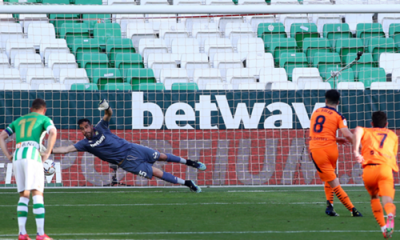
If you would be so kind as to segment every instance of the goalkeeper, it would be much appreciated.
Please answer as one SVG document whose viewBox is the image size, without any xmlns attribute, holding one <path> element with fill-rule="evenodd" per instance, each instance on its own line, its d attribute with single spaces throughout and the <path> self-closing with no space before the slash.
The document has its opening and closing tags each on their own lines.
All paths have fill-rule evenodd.
<svg viewBox="0 0 400 240">
<path fill-rule="evenodd" d="M 124 139 L 118 137 L 109 130 L 109 122 L 113 112 L 106 100 L 102 100 L 99 105 L 99 110 L 106 110 L 103 118 L 94 128 L 89 119 L 79 119 L 78 124 L 80 129 L 85 138 L 73 145 L 65 147 L 58 147 L 53 149 L 53 153 L 58 154 L 63 154 L 78 151 L 83 151 L 88 152 L 98 157 L 102 160 L 117 165 L 126 171 L 150 179 L 154 176 L 168 182 L 175 184 L 180 184 L 189 187 L 191 191 L 201 193 L 201 188 L 194 183 L 194 181 L 181 179 L 152 166 L 157 161 L 175 162 L 185 164 L 189 166 L 203 171 L 206 170 L 206 165 L 200 162 L 194 161 L 176 156 L 172 154 L 165 154 L 144 146 L 128 142 Z"/>
</svg>

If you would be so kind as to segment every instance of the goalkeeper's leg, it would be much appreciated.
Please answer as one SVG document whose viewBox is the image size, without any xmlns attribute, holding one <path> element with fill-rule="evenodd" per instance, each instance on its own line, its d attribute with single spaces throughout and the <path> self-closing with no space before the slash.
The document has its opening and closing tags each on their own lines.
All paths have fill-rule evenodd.
<svg viewBox="0 0 400 240">
<path fill-rule="evenodd" d="M 157 168 L 153 167 L 152 166 L 153 176 L 154 176 L 165 181 L 170 183 L 183 185 L 189 187 L 190 190 L 194 192 L 200 193 L 201 192 L 201 188 L 195 184 L 195 182 L 191 180 L 184 180 L 171 174 L 167 172 L 165 172 Z"/>
<path fill-rule="evenodd" d="M 191 167 L 196 168 L 203 171 L 206 170 L 206 165 L 203 163 L 198 161 L 194 161 L 189 159 L 185 159 L 181 157 L 176 156 L 172 154 L 167 154 L 161 153 L 160 156 L 161 157 L 157 160 L 161 161 L 174 162 L 184 164 Z"/>
</svg>

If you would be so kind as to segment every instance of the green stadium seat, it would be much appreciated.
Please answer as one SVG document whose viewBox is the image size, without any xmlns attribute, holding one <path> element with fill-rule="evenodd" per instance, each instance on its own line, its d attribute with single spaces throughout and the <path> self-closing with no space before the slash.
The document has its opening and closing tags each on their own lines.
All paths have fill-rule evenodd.
<svg viewBox="0 0 400 240">
<path fill-rule="evenodd" d="M 104 90 L 105 85 L 108 83 L 123 83 L 124 79 L 122 74 L 120 70 L 115 68 L 96 68 L 91 71 L 91 78 L 93 83 L 97 84 L 100 90 Z"/>
<path fill-rule="evenodd" d="M 171 90 L 174 91 L 186 91 L 190 90 L 191 91 L 195 91 L 199 90 L 197 83 L 191 82 L 193 83 L 173 83 L 171 87 Z"/>
<path fill-rule="evenodd" d="M 108 68 L 108 59 L 106 54 L 102 53 L 85 53 L 83 54 L 82 55 L 82 59 L 78 64 L 80 63 L 80 68 L 85 68 L 87 73 L 87 76 L 92 80 L 93 73 L 92 75 L 92 73 L 95 69 L 100 68 Z"/>
<path fill-rule="evenodd" d="M 98 23 L 94 25 L 93 34 L 94 38 L 98 38 L 104 42 L 104 44 L 106 43 L 109 38 L 121 38 L 121 29 L 119 24 L 117 23 Z"/>
<path fill-rule="evenodd" d="M 391 38 L 371 38 L 369 41 L 368 49 L 367 52 L 372 53 L 373 58 L 376 63 L 377 61 L 378 63 L 380 54 L 384 52 L 396 53 L 398 50 L 393 39 Z"/>
<path fill-rule="evenodd" d="M 111 91 L 109 90 L 126 91 L 132 91 L 132 86 L 130 84 L 126 83 L 108 83 L 103 86 L 102 90 L 106 90 Z"/>
<path fill-rule="evenodd" d="M 115 63 L 115 67 L 120 69 L 139 68 L 144 68 L 144 66 L 142 58 L 140 54 L 132 53 L 118 53 L 120 54 L 116 54 Z"/>
<path fill-rule="evenodd" d="M 397 47 L 400 48 L 400 23 L 392 23 L 389 28 L 389 37 L 394 39 L 394 41 Z"/>
<path fill-rule="evenodd" d="M 161 91 L 165 90 L 165 87 L 163 83 L 143 83 L 136 85 L 132 85 L 132 90 L 137 91 Z"/>
<path fill-rule="evenodd" d="M 42 0 L 40 1 L 41 2 L 37 1 L 38 3 L 47 4 L 68 4 L 68 5 L 70 4 L 70 0 Z"/>
<path fill-rule="evenodd" d="M 269 49 L 272 39 L 281 38 L 287 38 L 287 36 L 283 23 L 261 23 L 258 25 L 257 32 L 257 36 L 263 39 L 266 52 Z"/>
<path fill-rule="evenodd" d="M 75 56 L 78 64 L 80 64 L 82 59 L 82 55 L 88 53 L 100 53 L 101 51 L 100 44 L 100 40 L 98 39 L 88 39 L 78 38 L 73 40 L 73 45 L 69 48 L 72 48 L 72 52 Z"/>
<path fill-rule="evenodd" d="M 133 46 L 132 41 L 131 39 L 123 38 L 109 38 L 106 43 L 106 51 L 108 55 L 110 63 L 110 67 L 114 67 L 115 65 L 116 55 L 120 53 L 135 53 L 135 50 Z"/>
<path fill-rule="evenodd" d="M 382 26 L 380 23 L 359 23 L 358 25 L 357 23 L 356 34 L 357 38 L 361 38 L 363 41 L 364 46 L 368 46 L 370 38 L 375 38 L 380 37 L 384 38 L 385 36 Z"/>
<path fill-rule="evenodd" d="M 73 40 L 76 38 L 83 38 L 87 39 L 91 36 L 89 36 L 89 31 L 88 27 L 86 23 L 63 23 L 59 30 L 59 36 L 60 38 L 64 38 L 66 41 L 68 46 L 72 46 L 73 44 Z"/>
<path fill-rule="evenodd" d="M 293 37 L 296 41 L 298 47 L 301 48 L 303 47 L 303 40 L 307 38 L 319 38 L 319 35 L 317 27 L 315 23 L 294 23 L 291 25 L 290 34 L 292 39 Z"/>
<path fill-rule="evenodd" d="M 303 52 L 306 54 L 308 62 L 311 64 L 313 59 L 314 54 L 317 52 L 332 52 L 331 45 L 329 41 L 330 40 L 319 38 L 305 38 L 303 42 Z"/>
<path fill-rule="evenodd" d="M 280 68 L 285 68 L 286 72 L 287 72 L 288 80 L 292 80 L 292 73 L 294 68 L 304 68 L 308 67 L 308 63 L 306 55 L 303 53 L 282 53 L 280 57 L 279 64 Z"/>
<path fill-rule="evenodd" d="M 273 56 L 275 60 L 275 64 L 277 64 L 279 63 L 279 59 L 282 53 L 296 53 L 297 51 L 297 45 L 295 39 L 291 38 L 285 39 L 287 38 L 278 38 L 280 39 L 276 39 L 272 40 L 270 47 L 270 51 Z"/>
<path fill-rule="evenodd" d="M 324 80 L 330 77 L 330 71 L 328 71 L 328 68 L 336 68 L 341 66 L 341 60 L 339 54 L 335 53 L 321 53 L 317 52 L 314 56 L 313 61 L 313 67 L 317 67 L 319 70 L 321 76 Z"/>
<path fill-rule="evenodd" d="M 368 67 L 370 68 L 375 67 L 377 66 L 373 59 L 372 54 L 370 53 L 365 53 L 361 56 L 360 60 L 357 61 L 357 63 L 353 64 L 351 67 L 354 73 L 355 78 L 357 79 L 358 77 L 358 73 L 359 73 L 361 68 Z M 350 53 L 346 56 L 345 65 L 351 64 L 350 63 L 356 59 L 357 55 L 356 53 Z"/>
<path fill-rule="evenodd" d="M 92 91 L 99 90 L 97 85 L 93 83 L 73 83 L 70 90 L 77 91 Z"/>
<path fill-rule="evenodd" d="M 102 0 L 72 0 L 74 4 L 79 5 L 102 5 Z"/>
<path fill-rule="evenodd" d="M 111 14 L 82 14 L 82 20 L 83 22 L 88 24 L 89 30 L 92 31 L 97 23 L 111 23 Z"/>
<path fill-rule="evenodd" d="M 148 83 L 156 83 L 156 78 L 154 77 L 154 73 L 152 69 L 148 69 L 138 68 L 137 69 L 133 68 L 134 69 L 126 69 L 124 70 L 124 74 L 125 82 L 129 83 L 132 85 L 132 89 L 134 90 L 138 90 L 138 86 L 139 84 Z"/>
<path fill-rule="evenodd" d="M 382 68 L 361 68 L 359 72 L 358 79 L 359 82 L 363 82 L 365 87 L 366 88 L 370 88 L 372 82 L 386 82 L 386 74 L 384 69 Z"/>
<path fill-rule="evenodd" d="M 335 79 L 331 79 L 327 82 L 330 83 L 330 84 L 332 88 L 336 88 L 338 83 L 341 82 L 354 82 L 355 80 L 355 76 L 354 71 L 350 68 L 351 69 L 347 69 L 341 72 L 339 76 Z M 328 68 L 327 71 L 329 73 L 333 71 L 337 71 L 341 69 L 339 68 Z"/>
<path fill-rule="evenodd" d="M 352 38 L 352 32 L 351 32 L 348 24 L 346 23 L 337 23 L 329 24 L 331 23 L 327 24 L 324 24 L 323 29 L 323 37 L 329 40 L 333 48 L 335 47 L 335 43 L 337 39 L 344 38 Z"/>
<path fill-rule="evenodd" d="M 53 24 L 55 28 L 56 37 L 60 38 L 60 31 L 64 23 L 68 23 L 71 24 L 76 23 L 80 23 L 80 15 L 78 14 L 49 14 L 49 22 Z"/>
<path fill-rule="evenodd" d="M 336 40 L 335 47 L 335 52 L 338 53 L 341 58 L 343 64 L 345 62 L 346 56 L 347 54 L 351 53 L 355 53 L 360 52 L 358 51 L 364 52 L 364 46 L 362 40 L 357 38 L 343 38 Z"/>
</svg>

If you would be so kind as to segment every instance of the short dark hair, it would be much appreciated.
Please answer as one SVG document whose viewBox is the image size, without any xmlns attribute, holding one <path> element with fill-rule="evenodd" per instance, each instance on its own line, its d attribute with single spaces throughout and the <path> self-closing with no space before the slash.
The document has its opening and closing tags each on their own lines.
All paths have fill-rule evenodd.
<svg viewBox="0 0 400 240">
<path fill-rule="evenodd" d="M 91 121 L 89 119 L 85 118 L 81 119 L 78 120 L 78 125 L 79 127 L 82 123 L 87 122 L 90 124 L 91 124 Z"/>
<path fill-rule="evenodd" d="M 328 104 L 337 105 L 339 102 L 340 98 L 340 94 L 337 90 L 331 89 L 333 90 L 328 90 L 325 94 L 325 99 L 326 99 Z"/>
<path fill-rule="evenodd" d="M 38 110 L 46 107 L 46 102 L 42 99 L 39 98 L 35 99 L 32 103 L 32 109 Z"/>
<path fill-rule="evenodd" d="M 387 116 L 385 112 L 381 111 L 377 111 L 372 114 L 372 122 L 374 127 L 381 128 L 385 128 L 387 123 Z"/>
</svg>

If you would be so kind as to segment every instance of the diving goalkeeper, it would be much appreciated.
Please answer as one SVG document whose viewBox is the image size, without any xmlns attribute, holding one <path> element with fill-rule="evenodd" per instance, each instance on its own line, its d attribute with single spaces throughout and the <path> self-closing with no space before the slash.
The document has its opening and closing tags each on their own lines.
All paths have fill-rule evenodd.
<svg viewBox="0 0 400 240">
<path fill-rule="evenodd" d="M 189 187 L 191 191 L 200 193 L 202 189 L 191 180 L 186 180 L 176 177 L 153 166 L 156 161 L 160 161 L 175 162 L 185 164 L 189 166 L 203 171 L 206 170 L 206 165 L 200 162 L 194 161 L 176 156 L 172 154 L 165 154 L 144 146 L 129 142 L 113 134 L 109 129 L 109 122 L 113 112 L 108 102 L 105 99 L 100 102 L 98 110 L 106 110 L 103 118 L 94 128 L 89 119 L 79 119 L 78 124 L 80 129 L 85 138 L 73 145 L 65 147 L 58 147 L 53 149 L 53 154 L 64 154 L 77 151 L 81 151 L 88 152 L 109 163 L 116 164 L 124 170 L 143 177 L 150 179 L 154 176 L 167 182 L 175 184 L 180 184 Z"/>
</svg>

